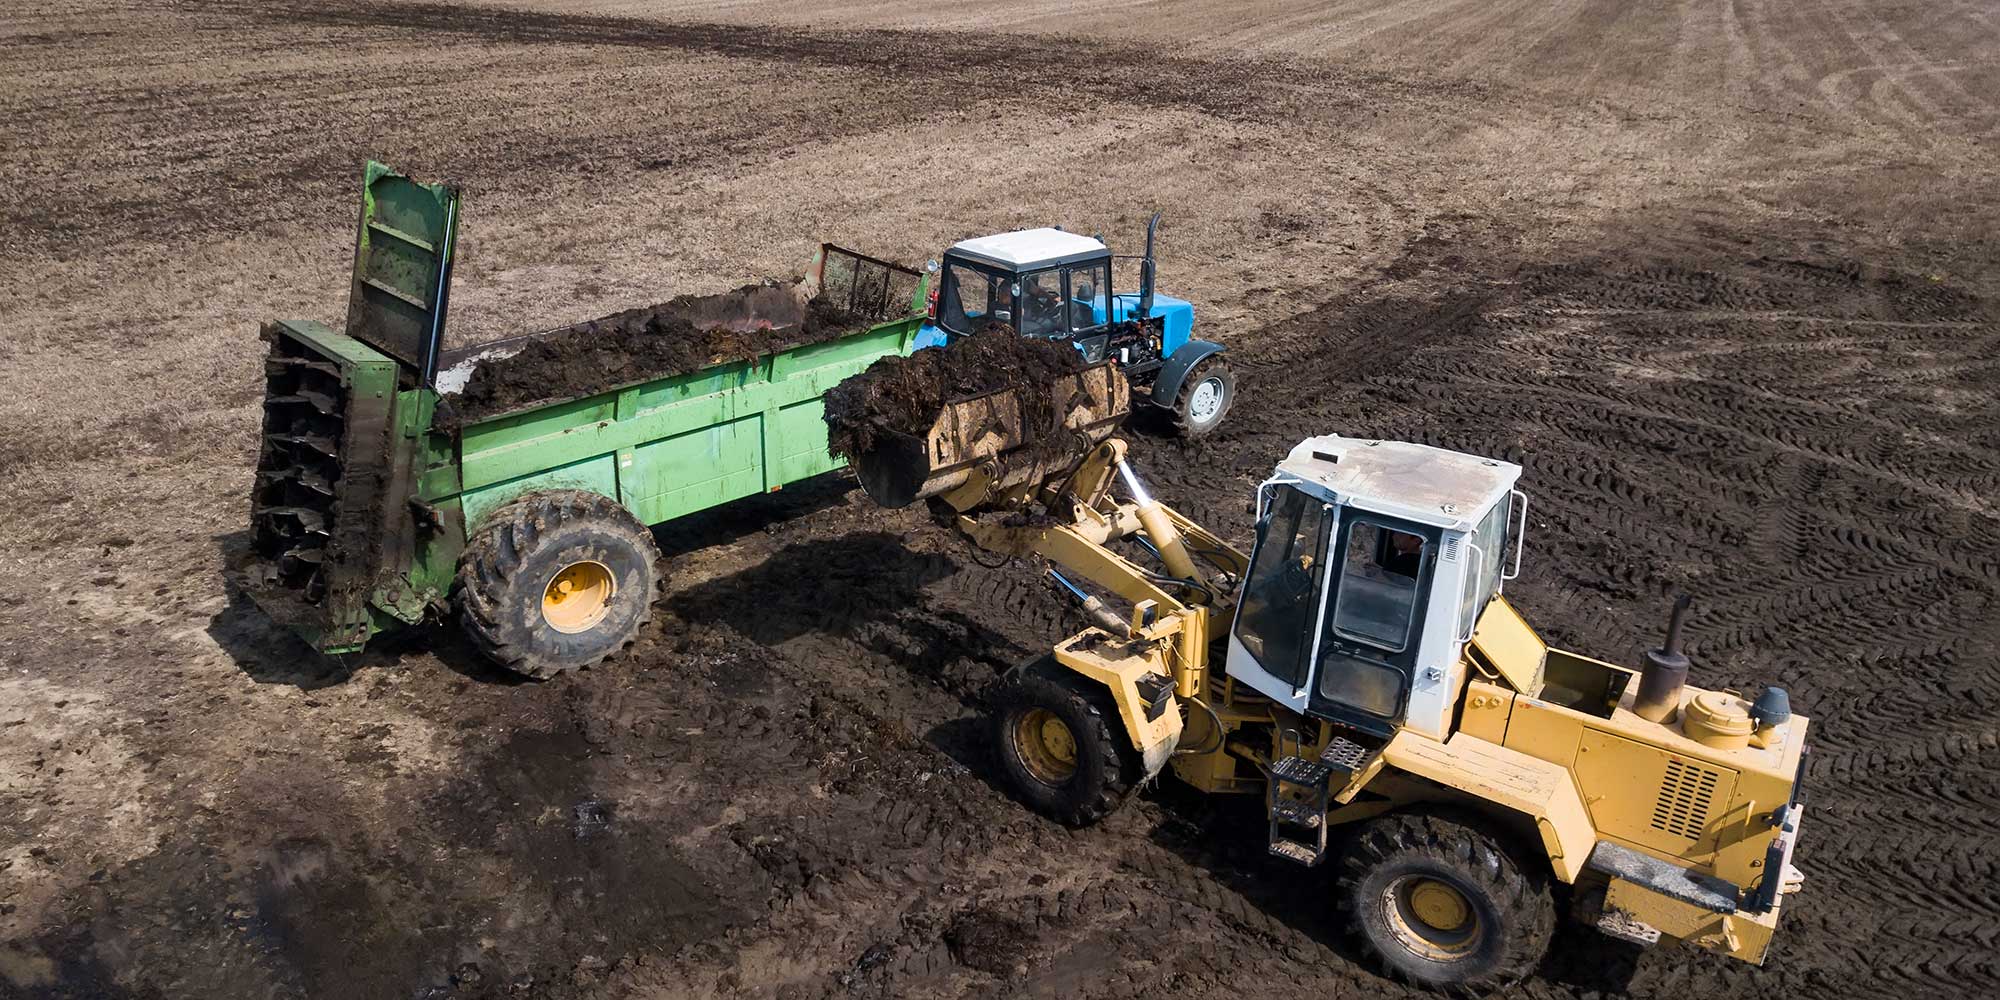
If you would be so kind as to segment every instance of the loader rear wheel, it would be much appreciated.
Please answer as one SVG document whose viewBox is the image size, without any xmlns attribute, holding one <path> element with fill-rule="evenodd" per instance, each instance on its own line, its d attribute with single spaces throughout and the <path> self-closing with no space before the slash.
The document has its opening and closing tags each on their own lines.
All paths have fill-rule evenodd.
<svg viewBox="0 0 2000 1000">
<path fill-rule="evenodd" d="M 1476 825 L 1455 818 L 1428 814 L 1405 814 L 1378 819 L 1362 829 L 1344 859 L 1346 900 L 1355 931 L 1387 972 L 1416 986 L 1462 993 L 1480 993 L 1510 984 L 1532 973 L 1545 957 L 1557 917 L 1546 875 L 1503 840 Z"/>
<path fill-rule="evenodd" d="M 1038 811 L 1071 826 L 1089 826 L 1119 808 L 1140 781 L 1142 766 L 1109 695 L 1082 678 L 1071 676 L 1050 656 L 1022 668 L 999 688 L 993 699 L 993 737 L 1002 769 L 1023 800 Z"/>
<path fill-rule="evenodd" d="M 588 491 L 549 491 L 530 494 L 492 511 L 473 534 L 459 564 L 456 587 L 460 624 L 474 646 L 494 662 L 524 676 L 540 679 L 595 664 L 629 645 L 648 621 L 661 580 L 660 556 L 650 531 L 614 500 Z"/>
<path fill-rule="evenodd" d="M 1229 364 L 1221 356 L 1212 356 L 1197 364 L 1186 376 L 1166 416 L 1176 435 L 1185 438 L 1193 438 L 1205 435 L 1219 425 L 1234 401 L 1235 379 Z"/>
</svg>

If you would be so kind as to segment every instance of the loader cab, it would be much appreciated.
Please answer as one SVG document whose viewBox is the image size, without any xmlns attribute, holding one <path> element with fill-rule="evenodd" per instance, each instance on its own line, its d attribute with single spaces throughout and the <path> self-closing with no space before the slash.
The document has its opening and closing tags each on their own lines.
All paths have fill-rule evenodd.
<svg viewBox="0 0 2000 1000">
<path fill-rule="evenodd" d="M 1260 488 L 1257 540 L 1242 587 L 1225 666 L 1229 676 L 1296 711 L 1386 738 L 1401 727 L 1444 739 L 1458 692 L 1465 681 L 1462 649 L 1481 613 L 1518 566 L 1526 500 L 1515 488 L 1519 466 L 1421 445 L 1326 436 L 1302 441 Z"/>
</svg>

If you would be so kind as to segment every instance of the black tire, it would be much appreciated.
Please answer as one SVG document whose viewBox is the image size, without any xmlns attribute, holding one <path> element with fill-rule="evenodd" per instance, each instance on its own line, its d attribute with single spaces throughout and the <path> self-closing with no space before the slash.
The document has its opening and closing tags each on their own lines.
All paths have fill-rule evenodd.
<svg viewBox="0 0 2000 1000">
<path fill-rule="evenodd" d="M 1233 371 L 1225 359 L 1218 355 L 1211 355 L 1194 366 L 1186 375 L 1171 406 L 1167 408 L 1167 418 L 1172 431 L 1179 437 L 1190 439 L 1206 435 L 1220 425 L 1234 401 L 1235 383 Z M 1212 391 L 1220 393 L 1220 399 L 1211 406 L 1200 397 L 1204 386 L 1212 386 Z"/>
<path fill-rule="evenodd" d="M 491 512 L 474 532 L 459 562 L 456 585 L 460 624 L 474 646 L 500 666 L 530 678 L 546 679 L 566 671 L 592 666 L 629 645 L 649 619 L 662 582 L 661 557 L 650 531 L 617 502 L 596 493 L 564 490 L 531 493 Z M 581 572 L 591 579 L 610 581 L 596 616 L 564 622 L 564 629 L 545 613 L 544 600 L 564 572 Z"/>
<path fill-rule="evenodd" d="M 1086 679 L 1070 674 L 1050 656 L 1022 668 L 1000 686 L 992 700 L 991 734 L 1001 768 L 1027 805 L 1065 824 L 1080 827 L 1095 823 L 1120 808 L 1141 780 L 1143 765 L 1126 732 L 1109 693 Z M 1036 728 L 1037 712 L 1042 720 L 1059 721 L 1073 740 L 1072 769 L 1066 777 L 1051 773 L 1030 745 L 1024 744 L 1024 730 Z"/>
<path fill-rule="evenodd" d="M 1544 866 L 1525 858 L 1506 841 L 1472 822 L 1427 813 L 1391 815 L 1371 822 L 1359 832 L 1343 860 L 1345 901 L 1355 933 L 1387 974 L 1416 986 L 1460 994 L 1481 993 L 1511 984 L 1533 973 L 1545 958 L 1556 923 L 1556 908 Z M 1426 922 L 1421 913 L 1459 916 L 1458 923 Z M 1440 908 L 1439 886 L 1457 895 L 1446 894 Z"/>
</svg>

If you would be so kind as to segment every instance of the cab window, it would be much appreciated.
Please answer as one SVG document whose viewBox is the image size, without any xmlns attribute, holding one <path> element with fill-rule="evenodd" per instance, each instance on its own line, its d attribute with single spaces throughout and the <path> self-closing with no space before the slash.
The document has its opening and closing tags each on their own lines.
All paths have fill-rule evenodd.
<svg viewBox="0 0 2000 1000">
<path fill-rule="evenodd" d="M 1267 674 L 1296 685 L 1300 685 L 1311 642 L 1329 520 L 1324 503 L 1288 485 L 1275 488 L 1245 582 L 1236 621 L 1236 637 Z"/>
<path fill-rule="evenodd" d="M 1470 539 L 1471 544 L 1479 549 L 1479 556 L 1464 559 L 1467 577 L 1459 611 L 1459 634 L 1463 634 L 1482 612 L 1497 589 L 1506 551 L 1507 514 L 1509 505 L 1502 503 L 1496 505 L 1479 523 Z"/>
<path fill-rule="evenodd" d="M 1051 269 L 1026 276 L 1022 281 L 1022 319 L 1018 326 L 1019 333 L 1029 336 L 1049 337 L 1066 335 L 1068 330 L 1060 270 Z"/>
<path fill-rule="evenodd" d="M 1107 303 L 1109 271 L 1107 263 L 1099 263 L 1074 266 L 1068 269 L 1070 328 L 1075 332 L 1091 331 L 1103 326 L 1108 315 Z"/>
<path fill-rule="evenodd" d="M 1360 519 L 1351 525 L 1342 558 L 1341 573 L 1331 624 L 1334 634 L 1391 652 L 1400 652 L 1408 646 L 1410 627 L 1415 614 L 1419 575 L 1429 543 L 1421 536 Z"/>
<path fill-rule="evenodd" d="M 990 323 L 1014 324 L 1014 297 L 1008 276 L 996 274 L 960 263 L 948 263 L 945 269 L 945 277 L 938 304 L 938 324 L 955 334 L 969 334 L 981 331 Z"/>
</svg>

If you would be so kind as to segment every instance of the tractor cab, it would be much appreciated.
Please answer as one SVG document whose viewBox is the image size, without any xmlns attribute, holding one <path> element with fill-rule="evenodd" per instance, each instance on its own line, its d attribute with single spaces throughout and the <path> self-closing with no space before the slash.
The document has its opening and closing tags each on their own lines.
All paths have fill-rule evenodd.
<svg viewBox="0 0 2000 1000">
<path fill-rule="evenodd" d="M 1444 739 L 1465 669 L 1462 651 L 1483 611 L 1518 570 L 1527 499 L 1515 488 L 1520 466 L 1417 444 L 1326 436 L 1307 439 L 1295 448 L 1259 490 L 1256 545 L 1245 577 L 1227 654 L 1227 674 L 1294 711 L 1384 738 L 1403 728 Z"/>
<path fill-rule="evenodd" d="M 1193 308 L 1189 301 L 1155 292 L 1153 246 L 1159 215 L 1149 223 L 1144 257 L 1115 257 L 1103 241 L 1056 228 L 1030 229 L 964 240 L 947 249 L 939 265 L 931 318 L 917 336 L 916 348 L 941 346 L 998 325 L 1025 336 L 1070 341 L 1091 362 L 1114 361 L 1138 391 L 1137 396 L 1164 411 L 1177 432 L 1192 438 L 1216 427 L 1233 400 L 1235 379 L 1221 357 L 1222 345 L 1192 338 Z M 1136 290 L 1122 293 L 1114 288 L 1114 260 L 1136 260 L 1139 274 Z"/>
<path fill-rule="evenodd" d="M 946 251 L 941 265 L 935 316 L 924 334 L 938 344 L 975 333 L 994 323 L 1009 326 L 1024 336 L 1072 340 L 1092 362 L 1115 358 L 1129 373 L 1134 367 L 1156 370 L 1163 358 L 1188 340 L 1192 329 L 1192 305 L 1184 300 L 1156 294 L 1146 315 L 1160 327 L 1152 338 L 1120 337 L 1114 350 L 1114 327 L 1132 323 L 1139 317 L 1143 293 L 1115 294 L 1112 285 L 1112 253 L 1101 241 L 1052 227 L 1006 233 L 962 241 Z"/>
</svg>

